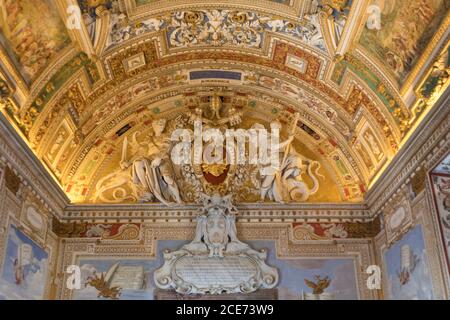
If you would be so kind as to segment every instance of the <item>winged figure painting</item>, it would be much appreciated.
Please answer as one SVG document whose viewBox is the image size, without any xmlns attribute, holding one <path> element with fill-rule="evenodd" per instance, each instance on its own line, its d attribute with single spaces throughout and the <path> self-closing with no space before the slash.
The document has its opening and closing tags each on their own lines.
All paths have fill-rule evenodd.
<svg viewBox="0 0 450 320">
<path fill-rule="evenodd" d="M 102 272 L 100 277 L 96 274 L 89 279 L 87 283 L 87 285 L 89 285 L 93 287 L 98 290 L 98 297 L 102 297 L 111 299 L 115 300 L 119 299 L 121 288 L 119 287 L 110 287 L 109 283 L 106 281 L 104 273 L 103 274 Z"/>
<path fill-rule="evenodd" d="M 316 282 L 311 281 L 307 279 L 304 279 L 305 284 L 309 287 L 313 289 L 313 294 L 317 294 L 318 295 L 323 293 L 326 288 L 328 288 L 331 282 L 331 279 L 327 276 L 323 278 L 322 279 L 319 275 L 315 275 L 314 278 Z"/>
</svg>

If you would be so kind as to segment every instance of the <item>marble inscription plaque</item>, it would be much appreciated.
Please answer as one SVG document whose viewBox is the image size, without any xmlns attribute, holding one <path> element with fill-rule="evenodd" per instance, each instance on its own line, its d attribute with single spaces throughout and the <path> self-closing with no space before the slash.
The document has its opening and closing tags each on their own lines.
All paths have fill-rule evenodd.
<svg viewBox="0 0 450 320">
<path fill-rule="evenodd" d="M 193 284 L 197 287 L 207 288 L 212 285 L 227 287 L 232 286 L 238 283 L 247 281 L 248 279 L 257 275 L 257 265 L 251 261 L 249 257 L 227 256 L 222 258 L 218 257 L 198 256 L 187 256 L 180 258 L 175 268 L 176 275 L 185 281 Z"/>
</svg>

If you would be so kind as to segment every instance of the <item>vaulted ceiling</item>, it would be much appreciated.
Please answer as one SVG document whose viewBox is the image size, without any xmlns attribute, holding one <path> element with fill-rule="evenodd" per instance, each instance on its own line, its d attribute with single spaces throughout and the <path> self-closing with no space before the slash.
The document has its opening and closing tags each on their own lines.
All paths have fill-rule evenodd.
<svg viewBox="0 0 450 320">
<path fill-rule="evenodd" d="M 449 83 L 449 50 L 450 0 L 407 1 L 403 0 L 243 0 L 218 2 L 205 0 L 184 1 L 172 0 L 0 0 L 1 109 L 74 203 L 112 202 L 113 195 L 99 196 L 102 181 L 121 170 L 119 165 L 124 139 L 136 133 L 143 139 L 154 120 L 164 118 L 174 122 L 181 115 L 187 116 L 197 105 L 208 102 L 213 93 L 220 94 L 222 102 L 243 113 L 242 127 L 278 120 L 289 127 L 296 112 L 300 114 L 294 146 L 298 152 L 321 163 L 326 182 L 310 202 L 359 202 L 396 154 Z M 241 193 L 241 201 L 255 201 L 251 194 Z"/>
</svg>

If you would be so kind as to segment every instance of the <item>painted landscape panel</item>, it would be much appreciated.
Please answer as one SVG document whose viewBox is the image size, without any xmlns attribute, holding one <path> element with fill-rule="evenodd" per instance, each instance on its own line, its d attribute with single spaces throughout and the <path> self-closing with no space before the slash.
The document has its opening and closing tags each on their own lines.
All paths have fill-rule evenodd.
<svg viewBox="0 0 450 320">
<path fill-rule="evenodd" d="M 70 39 L 64 24 L 59 15 L 56 7 L 52 0 L 0 0 L 0 42 L 9 55 L 24 79 L 29 83 L 36 78 L 39 74 L 60 51 L 70 43 Z"/>
<path fill-rule="evenodd" d="M 446 16 L 450 7 L 450 0 L 419 0 L 415 1 L 405 0 L 374 0 L 369 8 L 369 19 L 374 18 L 370 21 L 380 20 L 380 23 L 369 23 L 365 26 L 359 41 L 365 48 L 368 52 L 378 59 L 381 64 L 386 63 L 399 83 L 402 84 L 433 36 Z"/>
</svg>

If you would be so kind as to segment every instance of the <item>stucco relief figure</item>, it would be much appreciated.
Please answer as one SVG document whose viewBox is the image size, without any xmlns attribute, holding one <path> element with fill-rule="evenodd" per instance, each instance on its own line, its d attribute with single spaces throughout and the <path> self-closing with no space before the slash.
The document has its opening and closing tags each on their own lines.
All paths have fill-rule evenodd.
<svg viewBox="0 0 450 320">
<path fill-rule="evenodd" d="M 282 185 L 284 185 L 288 193 L 287 198 L 293 201 L 306 201 L 310 196 L 315 194 L 318 192 L 320 184 L 316 176 L 324 178 L 325 177 L 318 172 L 321 166 L 319 162 L 308 159 L 300 155 L 293 149 L 288 156 L 282 167 Z M 303 180 L 302 175 L 306 172 L 313 182 L 312 188 L 309 187 L 307 183 Z M 312 167 L 316 167 L 314 173 Z"/>
<path fill-rule="evenodd" d="M 126 169 L 131 167 L 132 182 L 138 189 L 141 193 L 140 199 L 144 201 L 151 201 L 155 198 L 164 204 L 169 205 L 174 202 L 178 203 L 182 203 L 179 189 L 175 179 L 174 172 L 170 158 L 171 141 L 169 135 L 163 133 L 166 126 L 166 119 L 155 121 L 151 124 L 155 133 L 150 142 L 138 143 L 136 139 L 136 134 L 134 134 L 131 144 L 131 148 L 134 152 L 132 157 L 127 160 L 128 142 L 126 138 L 124 142 L 122 160 L 120 164 L 122 169 Z"/>
<path fill-rule="evenodd" d="M 280 203 L 284 202 L 282 182 L 280 178 L 280 174 L 283 168 L 283 162 L 279 165 L 274 164 L 279 161 L 273 162 L 271 161 L 267 164 L 262 166 L 260 170 L 261 180 L 260 200 L 263 201 L 267 198 L 272 201 L 280 202 Z M 291 135 L 287 140 L 282 142 L 277 145 L 270 144 L 268 153 L 270 158 L 269 160 L 272 160 L 272 157 L 279 157 L 280 160 L 283 156 L 283 150 L 293 141 L 294 137 Z M 281 129 L 281 125 L 276 122 L 272 122 L 270 125 L 272 132 L 269 138 L 270 142 L 273 134 L 273 130 L 277 130 Z M 254 126 L 255 129 L 263 129 L 258 126 Z"/>
<path fill-rule="evenodd" d="M 276 287 L 278 280 L 278 270 L 264 263 L 267 258 L 267 250 L 256 251 L 238 239 L 235 222 L 236 209 L 231 202 L 231 195 L 223 197 L 217 194 L 210 196 L 202 194 L 203 206 L 198 214 L 196 233 L 193 241 L 174 251 L 164 250 L 163 256 L 164 264 L 154 272 L 154 280 L 157 287 L 163 289 L 173 289 L 182 294 L 213 294 L 250 293 L 260 288 L 265 289 Z"/>
<path fill-rule="evenodd" d="M 379 146 L 374 136 L 368 131 L 367 131 L 364 133 L 364 137 L 369 144 L 371 149 L 373 153 L 379 162 L 383 157 L 384 155 Z"/>
<path fill-rule="evenodd" d="M 272 164 L 264 165 L 260 170 L 261 183 L 260 202 L 268 199 L 280 203 L 295 201 L 305 201 L 319 190 L 319 181 L 316 176 L 324 177 L 317 172 L 320 168 L 320 163 L 307 158 L 297 153 L 291 146 L 294 136 L 292 133 L 289 138 L 275 146 L 271 146 L 269 153 L 272 157 L 279 157 L 279 165 L 275 166 Z M 301 176 L 306 173 L 314 183 L 311 189 Z M 277 122 L 272 122 L 270 126 L 272 130 L 276 129 L 281 130 L 281 124 Z M 315 165 L 316 167 L 315 173 L 312 172 Z"/>
</svg>

